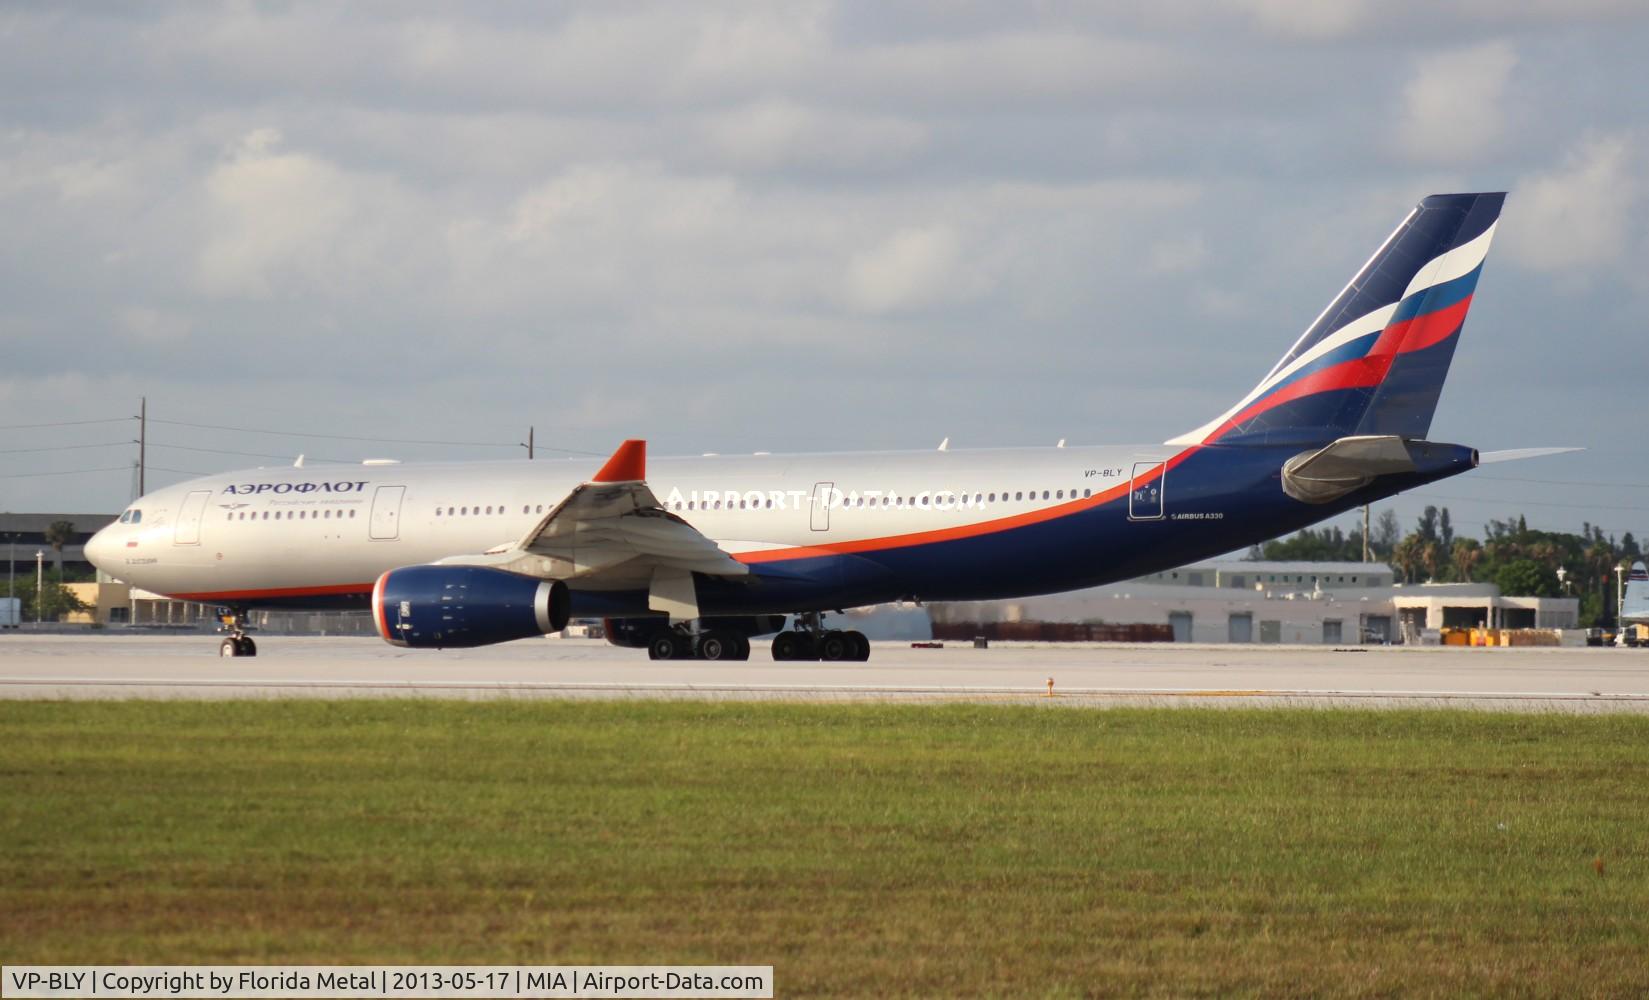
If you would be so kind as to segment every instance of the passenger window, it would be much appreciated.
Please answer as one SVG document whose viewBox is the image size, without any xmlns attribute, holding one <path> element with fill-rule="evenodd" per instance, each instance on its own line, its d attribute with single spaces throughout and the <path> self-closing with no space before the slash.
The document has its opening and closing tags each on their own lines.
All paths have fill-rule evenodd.
<svg viewBox="0 0 1649 1000">
<path fill-rule="evenodd" d="M 1087 489 L 1085 488 L 1083 492 L 1083 497 L 1088 498 L 1091 494 L 1091 489 Z"/>
<path fill-rule="evenodd" d="M 1046 500 L 1050 498 L 1048 489 L 1047 490 L 1042 491 L 1042 499 Z"/>
<path fill-rule="evenodd" d="M 1023 491 L 1016 491 L 1015 496 L 1015 500 L 1023 500 Z"/>
<path fill-rule="evenodd" d="M 356 512 L 353 508 L 349 512 L 349 516 L 352 520 L 356 516 Z"/>
<path fill-rule="evenodd" d="M 1064 490 L 1059 490 L 1056 494 L 1056 499 L 1064 499 Z"/>
</svg>

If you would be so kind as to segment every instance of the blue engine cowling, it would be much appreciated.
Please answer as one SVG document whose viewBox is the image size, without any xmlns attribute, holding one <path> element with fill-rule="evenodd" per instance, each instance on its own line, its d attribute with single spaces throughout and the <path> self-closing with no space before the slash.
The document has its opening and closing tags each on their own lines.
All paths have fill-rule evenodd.
<svg viewBox="0 0 1649 1000">
<path fill-rule="evenodd" d="M 460 648 L 486 645 L 557 632 L 566 626 L 570 613 L 570 598 L 566 584 L 484 567 L 425 565 L 400 568 L 384 573 L 373 588 L 372 609 L 380 635 L 394 645 L 418 648 Z"/>
</svg>

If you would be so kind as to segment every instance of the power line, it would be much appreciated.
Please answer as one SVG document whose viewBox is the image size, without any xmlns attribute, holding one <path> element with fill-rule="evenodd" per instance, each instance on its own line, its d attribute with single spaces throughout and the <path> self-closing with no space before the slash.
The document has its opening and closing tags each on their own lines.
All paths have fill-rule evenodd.
<svg viewBox="0 0 1649 1000">
<path fill-rule="evenodd" d="M 514 448 L 521 446 L 517 443 L 509 443 L 373 437 L 246 428 L 150 418 L 150 422 L 155 423 L 223 431 L 293 437 L 351 441 L 386 444 L 406 444 L 463 447 Z M 600 453 L 561 448 L 549 449 L 573 454 L 603 457 Z"/>
<path fill-rule="evenodd" d="M 1649 512 L 1649 507 L 1600 504 L 1596 503 L 1569 503 L 1520 500 L 1511 500 L 1503 498 L 1480 498 L 1430 493 L 1413 492 L 1404 495 L 1410 496 L 1466 502 L 1496 504 L 1504 507 L 1521 505 L 1583 509 L 1607 509 L 1640 512 Z"/>
<path fill-rule="evenodd" d="M 15 478 L 27 478 L 70 475 L 120 471 L 129 471 L 132 466 L 119 466 L 91 469 L 69 470 L 46 472 L 24 473 L 0 474 L 0 478 L 8 479 Z"/>
<path fill-rule="evenodd" d="M 132 417 L 117 418 L 26 424 L 0 425 L 0 430 L 8 430 L 31 429 L 111 423 L 121 423 L 136 419 Z"/>
<path fill-rule="evenodd" d="M 210 474 L 189 470 L 181 470 L 149 465 L 148 468 L 155 471 L 169 472 L 183 475 L 196 476 L 204 476 Z"/>
<path fill-rule="evenodd" d="M 1649 484 L 1637 483 L 1567 480 L 1553 480 L 1481 475 L 1472 475 L 1469 481 L 1486 480 L 1551 485 L 1613 487 L 1643 489 L 1649 489 Z"/>
<path fill-rule="evenodd" d="M 258 453 L 241 451 L 154 443 L 150 443 L 148 447 L 239 456 L 269 458 L 290 461 L 295 460 L 297 456 L 293 454 Z M 306 461 L 341 464 L 356 464 L 346 460 L 315 457 L 306 456 Z"/>
<path fill-rule="evenodd" d="M 0 450 L 0 454 L 13 454 L 46 452 L 91 449 L 124 446 L 130 446 L 136 442 L 128 440 L 124 441 L 102 443 L 29 448 L 7 449 Z"/>
</svg>

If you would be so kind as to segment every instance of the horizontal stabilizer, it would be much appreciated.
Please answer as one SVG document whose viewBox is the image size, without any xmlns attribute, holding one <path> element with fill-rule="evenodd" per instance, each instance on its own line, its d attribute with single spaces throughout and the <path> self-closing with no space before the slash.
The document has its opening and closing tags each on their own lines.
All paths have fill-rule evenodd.
<svg viewBox="0 0 1649 1000">
<path fill-rule="evenodd" d="M 1338 439 L 1320 449 L 1295 456 L 1284 464 L 1281 477 L 1284 491 L 1296 499 L 1309 503 L 1326 503 L 1371 483 L 1379 475 L 1414 471 L 1415 465 L 1401 437 L 1393 435 L 1353 436 Z"/>
<path fill-rule="evenodd" d="M 1283 491 L 1294 499 L 1311 504 L 1329 503 L 1371 484 L 1380 477 L 1398 475 L 1421 475 L 1433 479 L 1439 474 L 1452 474 L 1477 466 L 1477 451 L 1465 446 L 1405 438 L 1397 435 L 1359 435 L 1340 438 L 1323 447 L 1300 453 L 1284 463 L 1280 477 Z"/>
<path fill-rule="evenodd" d="M 1584 451 L 1584 447 L 1541 447 L 1480 452 L 1479 464 L 1488 464 L 1543 457 L 1560 454 Z"/>
</svg>

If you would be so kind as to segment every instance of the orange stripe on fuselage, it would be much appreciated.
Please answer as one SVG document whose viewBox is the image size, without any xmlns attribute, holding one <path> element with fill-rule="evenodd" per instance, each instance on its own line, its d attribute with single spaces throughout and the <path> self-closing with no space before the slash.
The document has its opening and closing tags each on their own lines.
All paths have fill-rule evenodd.
<svg viewBox="0 0 1649 1000">
<path fill-rule="evenodd" d="M 1126 495 L 1136 484 L 1131 480 L 1090 497 L 1024 513 L 977 523 L 899 535 L 734 554 L 732 558 L 747 564 L 878 551 L 982 536 L 1062 518 L 1095 508 Z M 1197 449 L 1192 447 L 1164 461 L 1164 468 L 1170 469 L 1178 465 Z M 1159 478 L 1159 474 L 1139 481 L 1147 483 Z"/>
<path fill-rule="evenodd" d="M 175 599 L 200 602 L 248 600 L 262 598 L 320 596 L 326 596 L 370 593 L 374 585 L 367 583 L 348 584 L 215 592 L 181 593 L 166 595 Z"/>
</svg>

